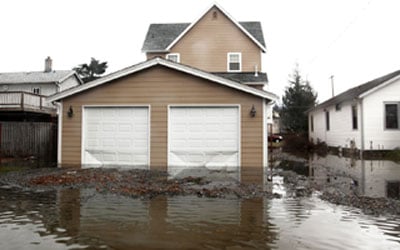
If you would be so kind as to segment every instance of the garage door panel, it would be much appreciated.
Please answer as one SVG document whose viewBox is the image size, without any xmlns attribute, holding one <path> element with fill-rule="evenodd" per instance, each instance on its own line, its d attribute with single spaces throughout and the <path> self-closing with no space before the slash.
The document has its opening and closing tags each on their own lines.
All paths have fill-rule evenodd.
<svg viewBox="0 0 400 250">
<path fill-rule="evenodd" d="M 169 114 L 169 124 L 168 133 L 169 137 L 168 168 L 170 174 L 177 175 L 191 169 L 207 168 L 211 167 L 214 169 L 229 169 L 238 172 L 239 162 L 239 109 L 236 107 L 171 107 Z"/>
<path fill-rule="evenodd" d="M 149 130 L 148 121 L 148 108 L 144 107 L 86 107 L 84 119 L 84 149 L 82 163 L 87 166 L 118 165 L 141 166 L 148 166 L 148 137 Z"/>
</svg>

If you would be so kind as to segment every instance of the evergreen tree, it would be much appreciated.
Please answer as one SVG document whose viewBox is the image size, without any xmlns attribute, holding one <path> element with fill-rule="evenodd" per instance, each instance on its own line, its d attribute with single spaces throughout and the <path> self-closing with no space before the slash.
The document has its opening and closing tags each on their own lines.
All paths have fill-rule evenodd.
<svg viewBox="0 0 400 250">
<path fill-rule="evenodd" d="M 106 70 L 108 66 L 107 67 L 107 62 L 99 62 L 101 61 L 94 59 L 96 58 L 91 58 L 91 60 L 90 64 L 81 64 L 77 67 L 73 68 L 81 78 L 82 79 L 84 83 L 100 78 L 103 73 L 105 73 Z"/>
<path fill-rule="evenodd" d="M 297 64 L 291 76 L 290 74 L 289 85 L 285 91 L 284 95 L 282 99 L 281 120 L 284 127 L 288 132 L 295 133 L 303 134 L 308 132 L 308 119 L 307 110 L 315 106 L 317 97 L 317 95 L 313 89 L 310 85 L 308 81 L 304 81 L 300 74 L 299 67 Z"/>
</svg>

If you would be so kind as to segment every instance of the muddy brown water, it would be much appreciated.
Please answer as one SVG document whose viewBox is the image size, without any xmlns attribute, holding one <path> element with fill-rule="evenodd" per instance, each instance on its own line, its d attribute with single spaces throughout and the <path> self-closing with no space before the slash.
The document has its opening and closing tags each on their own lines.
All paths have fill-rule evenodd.
<svg viewBox="0 0 400 250">
<path fill-rule="evenodd" d="M 284 196 L 279 199 L 230 199 L 200 198 L 196 196 L 159 197 L 149 200 L 138 199 L 110 194 L 101 194 L 91 189 L 71 189 L 55 191 L 27 191 L 5 187 L 0 187 L 0 249 L 333 249 L 400 249 L 400 216 L 367 216 L 358 209 L 344 206 L 339 206 L 320 200 L 317 193 L 309 197 L 294 198 L 285 195 L 286 191 L 281 176 L 275 176 L 272 183 L 268 183 L 266 188 L 270 188 Z M 299 166 L 300 172 L 321 182 L 337 182 L 346 189 L 357 182 L 358 192 L 374 196 L 396 196 L 396 180 L 400 183 L 400 169 L 389 163 L 354 162 L 343 158 L 343 166 L 329 166 L 331 161 L 338 165 L 339 158 L 311 158 L 304 166 Z"/>
</svg>

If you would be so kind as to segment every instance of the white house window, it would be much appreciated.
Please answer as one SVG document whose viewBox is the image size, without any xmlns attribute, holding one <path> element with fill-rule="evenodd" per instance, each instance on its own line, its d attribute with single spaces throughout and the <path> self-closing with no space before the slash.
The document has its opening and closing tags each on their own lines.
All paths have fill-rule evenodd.
<svg viewBox="0 0 400 250">
<path fill-rule="evenodd" d="M 180 61 L 180 54 L 178 53 L 171 53 L 166 55 L 166 59 L 171 61 L 179 63 Z"/>
<path fill-rule="evenodd" d="M 399 129 L 399 103 L 389 103 L 385 104 L 385 128 L 388 129 Z"/>
<path fill-rule="evenodd" d="M 39 87 L 35 87 L 34 89 L 33 87 L 33 93 L 39 95 L 40 93 L 40 88 Z"/>
<path fill-rule="evenodd" d="M 329 131 L 330 129 L 330 118 L 329 111 L 326 111 L 325 114 L 326 126 L 326 130 Z"/>
<path fill-rule="evenodd" d="M 355 130 L 359 129 L 358 128 L 358 114 L 357 107 L 358 106 L 354 105 L 351 107 L 352 117 L 352 128 Z"/>
<path fill-rule="evenodd" d="M 241 53 L 228 53 L 228 72 L 240 72 L 241 70 Z"/>
</svg>

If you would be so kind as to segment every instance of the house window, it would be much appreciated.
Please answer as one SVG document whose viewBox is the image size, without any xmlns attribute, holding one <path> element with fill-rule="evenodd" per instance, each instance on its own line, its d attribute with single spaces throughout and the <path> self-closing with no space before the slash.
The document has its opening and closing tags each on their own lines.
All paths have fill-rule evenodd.
<svg viewBox="0 0 400 250">
<path fill-rule="evenodd" d="M 314 130 L 314 118 L 312 114 L 310 117 L 310 127 L 312 133 Z"/>
<path fill-rule="evenodd" d="M 329 131 L 330 129 L 330 118 L 329 111 L 325 111 L 325 115 L 326 125 L 326 130 Z"/>
<path fill-rule="evenodd" d="M 397 103 L 388 103 L 390 104 L 385 104 L 385 128 L 388 129 L 398 129 L 399 127 L 399 107 L 398 109 L 399 104 Z"/>
<path fill-rule="evenodd" d="M 358 128 L 358 114 L 357 107 L 358 106 L 354 105 L 351 107 L 352 117 L 352 128 L 355 130 L 359 129 Z"/>
<path fill-rule="evenodd" d="M 228 53 L 228 72 L 240 72 L 241 70 L 241 53 Z"/>
<path fill-rule="evenodd" d="M 36 88 L 32 88 L 34 89 L 32 90 L 34 94 L 35 94 L 39 95 L 40 93 L 40 88 L 38 87 L 34 87 Z"/>
<path fill-rule="evenodd" d="M 166 55 L 166 59 L 174 62 L 179 63 L 180 61 L 180 54 L 178 53 L 171 53 Z"/>
</svg>

